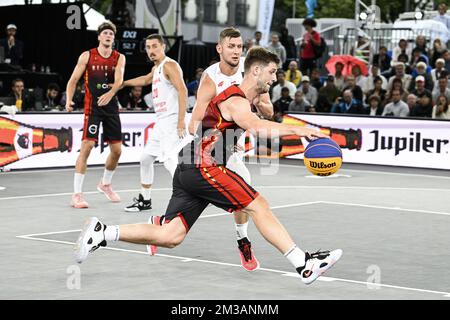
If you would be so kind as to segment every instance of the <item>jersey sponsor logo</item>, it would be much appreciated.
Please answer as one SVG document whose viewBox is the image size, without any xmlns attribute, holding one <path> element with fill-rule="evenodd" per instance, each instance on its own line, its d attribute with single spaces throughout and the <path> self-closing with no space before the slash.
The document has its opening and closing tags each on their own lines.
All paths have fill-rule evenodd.
<svg viewBox="0 0 450 320">
<path fill-rule="evenodd" d="M 102 83 L 104 84 L 99 84 L 99 82 L 96 86 L 97 89 L 107 89 L 109 88 L 108 84 Z"/>
<path fill-rule="evenodd" d="M 224 83 L 224 81 L 221 81 L 218 85 L 218 87 L 221 87 Z"/>
<path fill-rule="evenodd" d="M 89 133 L 94 134 L 98 133 L 97 132 L 98 126 L 94 124 L 93 124 L 89 126 L 88 129 Z"/>
</svg>

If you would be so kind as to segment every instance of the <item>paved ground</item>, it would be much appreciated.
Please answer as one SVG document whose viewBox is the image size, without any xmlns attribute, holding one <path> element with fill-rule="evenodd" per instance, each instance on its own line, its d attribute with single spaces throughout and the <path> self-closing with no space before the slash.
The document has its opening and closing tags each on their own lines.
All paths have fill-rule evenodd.
<svg viewBox="0 0 450 320">
<path fill-rule="evenodd" d="M 450 207 L 447 197 L 450 190 L 450 176 L 445 171 L 350 165 L 344 166 L 335 177 L 313 178 L 299 161 L 283 161 L 275 175 L 261 175 L 262 165 L 250 164 L 254 185 L 269 201 L 276 215 L 287 228 L 300 247 L 311 250 L 341 248 L 345 251 L 341 261 L 322 278 L 311 286 L 304 286 L 289 263 L 257 233 L 254 225 L 249 226 L 250 238 L 263 268 L 250 274 L 241 268 L 237 251 L 232 217 L 217 208 L 209 207 L 194 227 L 183 244 L 172 250 L 160 250 L 159 255 L 152 257 L 146 254 L 144 245 L 114 244 L 98 251 L 80 266 L 75 264 L 72 255 L 72 247 L 85 218 L 95 215 L 108 224 L 146 222 L 150 214 L 126 214 L 123 209 L 137 193 L 139 166 L 121 166 L 114 177 L 114 186 L 124 200 L 119 204 L 110 203 L 94 189 L 102 173 L 102 168 L 90 168 L 85 181 L 86 197 L 92 207 L 85 210 L 74 210 L 69 205 L 72 186 L 73 169 L 0 173 L 0 250 L 2 254 L 0 261 L 0 299 L 243 299 L 433 299 L 450 299 L 450 286 L 448 245 L 450 241 Z M 162 166 L 157 165 L 152 214 L 164 213 L 171 192 L 169 175 Z"/>
</svg>

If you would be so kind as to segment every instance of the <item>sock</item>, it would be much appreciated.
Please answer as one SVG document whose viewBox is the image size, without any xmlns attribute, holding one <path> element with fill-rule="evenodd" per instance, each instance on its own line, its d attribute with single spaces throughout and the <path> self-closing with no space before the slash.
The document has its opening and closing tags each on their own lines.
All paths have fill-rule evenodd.
<svg viewBox="0 0 450 320">
<path fill-rule="evenodd" d="M 76 173 L 75 172 L 74 179 L 74 193 L 80 193 L 82 192 L 82 188 L 85 175 L 86 174 Z"/>
<path fill-rule="evenodd" d="M 151 188 L 147 188 L 141 187 L 141 193 L 145 201 L 146 200 L 150 200 L 151 198 Z"/>
<path fill-rule="evenodd" d="M 106 226 L 106 228 L 104 232 L 105 240 L 108 241 L 118 241 L 120 236 L 120 229 L 119 225 L 109 225 L 111 226 Z"/>
<path fill-rule="evenodd" d="M 111 184 L 112 178 L 115 171 L 115 170 L 110 171 L 110 170 L 105 169 L 104 172 L 102 182 L 104 185 L 108 185 Z"/>
<path fill-rule="evenodd" d="M 295 245 L 284 254 L 284 255 L 291 263 L 296 269 L 305 265 L 305 253 L 294 244 Z"/>
<path fill-rule="evenodd" d="M 236 230 L 237 236 L 237 240 L 240 240 L 246 237 L 248 237 L 247 232 L 248 226 L 248 222 L 247 222 L 243 224 L 237 224 L 235 223 Z"/>
</svg>

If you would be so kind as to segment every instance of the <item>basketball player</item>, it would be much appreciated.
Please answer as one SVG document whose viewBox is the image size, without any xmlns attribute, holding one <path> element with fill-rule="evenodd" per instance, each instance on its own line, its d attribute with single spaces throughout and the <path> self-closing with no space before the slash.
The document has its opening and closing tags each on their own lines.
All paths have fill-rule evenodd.
<svg viewBox="0 0 450 320">
<path fill-rule="evenodd" d="M 182 150 L 173 181 L 173 192 L 162 224 L 140 224 L 107 226 L 94 217 L 87 220 L 80 234 L 75 247 L 75 260 L 81 264 L 90 253 L 102 246 L 106 246 L 108 241 L 121 241 L 173 248 L 182 242 L 190 229 L 209 203 L 229 211 L 243 210 L 250 215 L 258 230 L 267 241 L 274 246 L 292 263 L 304 283 L 310 284 L 340 259 L 343 250 L 321 251 L 310 254 L 297 247 L 286 230 L 273 214 L 267 201 L 238 175 L 222 166 L 220 154 L 229 144 L 234 145 L 234 139 L 227 139 L 227 130 L 248 130 L 253 134 L 268 137 L 274 137 L 293 134 L 310 138 L 317 137 L 325 137 L 325 135 L 311 128 L 287 125 L 259 119 L 251 110 L 251 102 L 259 94 L 268 92 L 270 86 L 275 80 L 279 57 L 263 48 L 255 48 L 250 51 L 245 60 L 245 75 L 241 85 L 228 88 L 212 100 L 208 106 L 201 124 L 193 124 L 196 134 L 191 143 L 185 146 Z M 217 147 L 219 141 L 223 142 L 222 147 Z"/>
<path fill-rule="evenodd" d="M 185 117 L 188 98 L 187 91 L 183 78 L 183 73 L 178 63 L 165 55 L 165 45 L 162 36 L 157 34 L 152 34 L 147 37 L 145 46 L 148 57 L 155 64 L 150 73 L 146 75 L 125 81 L 123 86 L 144 86 L 152 84 L 152 97 L 157 119 L 156 123 L 145 146 L 140 162 L 141 191 L 138 198 L 134 198 L 134 203 L 126 207 L 124 211 L 133 212 L 138 212 L 151 209 L 151 192 L 154 176 L 154 163 L 156 159 L 164 163 L 164 167 L 173 175 L 177 166 L 178 154 L 177 146 L 186 133 L 185 126 Z"/>
<path fill-rule="evenodd" d="M 193 110 L 191 125 L 196 122 L 201 122 L 205 111 L 211 100 L 231 85 L 238 84 L 242 82 L 244 70 L 243 62 L 241 59 L 243 48 L 243 42 L 240 31 L 236 28 L 228 27 L 221 31 L 216 49 L 220 57 L 220 62 L 214 64 L 207 68 L 203 74 L 197 93 L 197 100 Z M 255 270 L 259 267 L 259 263 L 253 253 L 247 232 L 249 216 L 243 212 L 239 211 L 234 213 L 235 225 L 239 252 L 242 266 L 249 271 Z M 245 135 L 244 133 L 238 143 L 238 151 L 232 154 L 227 162 L 227 168 L 236 172 L 249 184 L 251 184 L 251 175 L 243 160 L 244 155 Z M 273 108 L 268 92 L 257 96 L 253 102 L 254 106 L 261 115 L 269 119 L 273 116 Z M 193 128 L 189 128 L 192 133 Z"/>
<path fill-rule="evenodd" d="M 76 162 L 76 167 L 74 179 L 74 192 L 71 203 L 74 208 L 88 208 L 88 203 L 83 199 L 82 188 L 87 166 L 87 160 L 91 151 L 98 139 L 100 123 L 102 124 L 104 141 L 108 142 L 110 147 L 110 153 L 106 161 L 103 177 L 97 187 L 99 191 L 104 193 L 111 202 L 120 202 L 120 197 L 111 189 L 111 181 L 121 154 L 121 142 L 122 138 L 121 125 L 118 109 L 118 102 L 115 95 L 122 85 L 125 63 L 125 56 L 112 48 L 116 31 L 115 25 L 110 22 L 104 22 L 98 28 L 98 47 L 82 53 L 67 85 L 67 94 L 66 111 L 73 112 L 72 101 L 76 86 L 80 77 L 84 76 L 86 92 L 84 103 L 84 121 L 82 142 L 80 152 Z M 114 83 L 112 87 L 108 87 L 108 83 Z"/>
</svg>

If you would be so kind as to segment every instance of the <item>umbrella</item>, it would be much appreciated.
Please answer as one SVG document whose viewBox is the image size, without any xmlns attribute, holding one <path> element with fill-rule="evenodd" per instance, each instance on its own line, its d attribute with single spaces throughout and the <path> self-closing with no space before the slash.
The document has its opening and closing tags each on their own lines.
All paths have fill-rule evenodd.
<svg viewBox="0 0 450 320">
<path fill-rule="evenodd" d="M 336 63 L 341 62 L 344 66 L 342 73 L 345 76 L 350 75 L 353 73 L 351 71 L 353 66 L 359 66 L 362 74 L 365 75 L 369 74 L 368 73 L 368 68 L 365 62 L 353 56 L 349 55 L 334 55 L 326 62 L 325 66 L 329 73 L 333 74 L 334 76 L 335 72 L 335 67 Z"/>
</svg>

